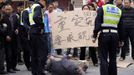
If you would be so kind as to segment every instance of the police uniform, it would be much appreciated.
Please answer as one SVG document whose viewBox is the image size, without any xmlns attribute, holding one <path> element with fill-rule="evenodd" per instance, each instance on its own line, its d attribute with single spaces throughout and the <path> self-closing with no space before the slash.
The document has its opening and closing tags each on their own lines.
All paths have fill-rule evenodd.
<svg viewBox="0 0 134 75">
<path fill-rule="evenodd" d="M 26 8 L 25 10 L 21 12 L 21 17 L 20 22 L 21 24 L 19 25 L 21 25 L 19 29 L 19 33 L 21 46 L 23 51 L 23 56 L 25 64 L 28 70 L 30 70 L 31 65 L 30 56 L 30 45 L 28 35 L 29 35 L 28 32 L 30 27 L 28 26 L 30 26 L 29 19 L 29 13 L 31 9 L 32 8 Z"/>
<path fill-rule="evenodd" d="M 32 54 L 31 57 L 32 67 L 31 65 L 32 69 L 32 74 L 35 75 L 46 75 L 43 73 L 44 65 L 45 65 L 44 62 L 46 62 L 47 56 L 47 50 L 45 50 L 45 46 L 48 46 L 46 45 L 45 45 L 43 35 L 44 28 L 43 17 L 42 9 L 40 4 L 33 4 L 31 7 L 31 12 L 29 14 L 30 30 L 30 40 L 32 48 L 31 53 Z"/>
<path fill-rule="evenodd" d="M 107 4 L 99 8 L 97 12 L 98 13 L 95 21 L 95 25 L 93 38 L 96 39 L 97 37 L 98 32 L 100 32 L 100 34 L 98 40 L 98 44 L 100 52 L 100 72 L 101 74 L 99 75 L 117 75 L 117 71 L 116 58 L 116 52 L 119 45 L 119 41 L 122 41 L 123 40 L 122 36 L 124 35 L 122 33 L 123 29 L 122 25 L 121 22 L 122 24 L 121 15 L 122 13 L 120 9 L 114 5 L 113 6 L 113 2 L 108 2 Z M 108 62 L 108 58 L 109 56 L 109 60 Z"/>
</svg>

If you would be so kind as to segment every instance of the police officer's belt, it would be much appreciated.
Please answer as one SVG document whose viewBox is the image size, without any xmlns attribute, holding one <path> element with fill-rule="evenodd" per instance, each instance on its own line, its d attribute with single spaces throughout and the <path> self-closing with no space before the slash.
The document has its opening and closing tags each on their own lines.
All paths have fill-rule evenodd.
<svg viewBox="0 0 134 75">
<path fill-rule="evenodd" d="M 105 33 L 117 33 L 119 31 L 112 29 L 104 29 L 100 32 Z"/>
</svg>

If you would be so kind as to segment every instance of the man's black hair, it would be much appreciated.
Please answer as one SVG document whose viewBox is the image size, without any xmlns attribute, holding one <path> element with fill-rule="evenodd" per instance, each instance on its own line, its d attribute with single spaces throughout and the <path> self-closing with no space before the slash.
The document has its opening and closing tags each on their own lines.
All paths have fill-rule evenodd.
<svg viewBox="0 0 134 75">
<path fill-rule="evenodd" d="M 115 1 L 113 0 L 109 0 L 110 3 L 113 3 Z"/>
<path fill-rule="evenodd" d="M 113 4 L 114 0 L 110 0 L 106 3 L 109 4 Z"/>
<path fill-rule="evenodd" d="M 9 3 L 3 3 L 5 4 L 1 7 L 4 8 L 9 5 L 12 5 Z"/>
<path fill-rule="evenodd" d="M 0 2 L 0 11 L 3 7 L 4 5 L 5 7 L 6 3 L 2 2 L 1 4 Z"/>
</svg>

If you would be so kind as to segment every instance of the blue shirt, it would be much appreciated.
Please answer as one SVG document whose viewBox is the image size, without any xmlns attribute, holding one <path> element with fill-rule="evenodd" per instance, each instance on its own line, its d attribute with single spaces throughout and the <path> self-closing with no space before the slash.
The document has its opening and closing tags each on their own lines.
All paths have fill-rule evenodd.
<svg viewBox="0 0 134 75">
<path fill-rule="evenodd" d="M 44 32 L 47 33 L 52 32 L 50 31 L 49 22 L 48 15 L 45 13 L 44 16 Z"/>
</svg>

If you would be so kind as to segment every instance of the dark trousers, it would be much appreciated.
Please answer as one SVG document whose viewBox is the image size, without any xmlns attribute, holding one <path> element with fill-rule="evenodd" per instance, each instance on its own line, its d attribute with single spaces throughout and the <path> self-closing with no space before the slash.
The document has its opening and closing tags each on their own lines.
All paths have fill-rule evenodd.
<svg viewBox="0 0 134 75">
<path fill-rule="evenodd" d="M 94 65 L 98 63 L 97 55 L 96 52 L 96 48 L 94 47 L 89 47 L 89 58 L 90 56 Z M 80 60 L 85 60 L 86 48 L 87 47 L 81 47 L 80 58 Z"/>
<path fill-rule="evenodd" d="M 22 57 L 22 53 L 21 55 L 22 51 L 21 40 L 22 36 L 19 36 L 18 39 L 18 63 L 22 63 L 23 62 Z M 20 34 L 20 31 L 19 32 Z"/>
<path fill-rule="evenodd" d="M 80 50 L 81 50 L 80 55 L 80 60 L 85 60 L 86 47 L 81 47 Z"/>
<path fill-rule="evenodd" d="M 32 62 L 31 60 L 32 64 L 32 75 L 45 75 L 43 72 L 45 64 L 44 66 L 45 61 L 46 63 L 47 57 L 47 50 L 45 50 L 45 46 L 46 46 L 44 42 L 44 38 L 43 35 L 39 34 L 30 34 L 30 39 L 32 48 L 31 52 L 31 56 Z"/>
<path fill-rule="evenodd" d="M 30 55 L 31 48 L 28 38 L 28 34 L 26 32 L 22 32 L 20 36 L 20 44 L 22 48 L 23 54 L 24 62 L 27 68 L 30 68 L 31 66 L 31 53 Z"/>
<path fill-rule="evenodd" d="M 99 37 L 99 39 L 98 43 L 100 52 L 99 51 L 100 55 L 100 71 L 101 75 L 117 75 L 117 71 L 116 58 L 116 51 L 118 47 L 118 34 L 114 33 L 101 33 Z M 109 60 L 108 62 L 108 58 L 109 56 Z"/>
<path fill-rule="evenodd" d="M 0 72 L 4 71 L 4 67 L 5 55 L 4 44 L 3 40 L 4 42 L 4 39 L 0 37 Z"/>
<path fill-rule="evenodd" d="M 132 57 L 134 60 L 134 28 L 126 28 L 125 31 L 125 38 L 124 45 L 122 49 L 123 53 L 126 54 L 126 53 L 129 49 L 129 40 L 127 39 L 130 39 L 132 50 Z M 124 56 L 126 55 L 121 55 Z"/>
<path fill-rule="evenodd" d="M 73 51 L 73 57 L 78 57 L 78 48 L 74 48 Z M 68 48 L 67 51 L 67 55 L 71 54 L 71 48 Z"/>
<path fill-rule="evenodd" d="M 5 56 L 4 43 L 4 38 L 2 37 L 0 37 L 0 72 L 4 71 L 5 67 L 4 66 Z"/>
<path fill-rule="evenodd" d="M 126 53 L 128 53 L 130 49 L 129 48 L 129 39 L 127 38 L 125 38 L 123 47 L 121 49 L 121 56 L 124 60 L 126 56 Z"/>
<path fill-rule="evenodd" d="M 58 55 L 62 55 L 62 49 L 56 49 Z"/>
<path fill-rule="evenodd" d="M 51 41 L 52 43 L 51 34 L 52 33 L 45 33 L 44 36 L 44 41 L 46 44 L 48 46 L 44 49 L 49 51 L 46 53 L 51 54 L 52 45 Z M 60 54 L 60 53 L 59 52 L 59 54 Z"/>
<path fill-rule="evenodd" d="M 4 60 L 5 56 L 4 57 L 5 53 L 4 48 L 2 49 L 0 49 L 0 72 L 4 71 L 4 62 L 5 58 Z"/>
<path fill-rule="evenodd" d="M 73 57 L 78 57 L 78 48 L 74 48 L 73 51 Z"/>
<path fill-rule="evenodd" d="M 17 64 L 17 63 L 18 49 L 17 51 L 18 47 L 17 49 L 17 36 L 12 36 L 14 37 L 10 37 L 13 39 L 9 42 L 6 42 L 5 40 L 5 44 L 6 58 L 6 62 L 7 70 L 16 68 Z"/>
<path fill-rule="evenodd" d="M 97 53 L 97 48 L 95 47 L 89 47 L 89 58 L 90 56 L 94 65 L 97 64 L 98 64 L 98 60 Z"/>
</svg>

